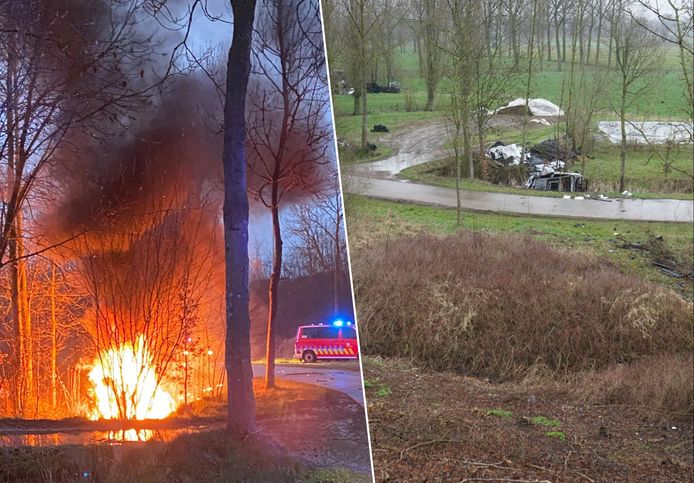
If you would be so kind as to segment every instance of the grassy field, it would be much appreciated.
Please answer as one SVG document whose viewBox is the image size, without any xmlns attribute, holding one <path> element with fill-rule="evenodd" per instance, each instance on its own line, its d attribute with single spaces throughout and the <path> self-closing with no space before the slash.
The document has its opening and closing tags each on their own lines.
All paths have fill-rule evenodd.
<svg viewBox="0 0 694 483">
<path fill-rule="evenodd" d="M 682 110 L 685 106 L 685 87 L 674 49 L 665 49 L 662 69 L 654 75 L 659 79 L 653 91 L 634 102 L 629 108 L 629 113 L 640 118 L 644 116 L 660 118 L 683 118 Z M 401 83 L 403 92 L 399 94 L 368 94 L 368 112 L 374 114 L 387 112 L 396 113 L 407 113 L 405 99 L 407 94 L 412 94 L 416 109 L 423 109 L 426 104 L 426 88 L 424 80 L 419 72 L 417 54 L 410 49 L 397 54 L 397 68 L 396 79 Z M 565 86 L 569 73 L 567 64 L 560 72 L 554 62 L 550 63 L 545 62 L 544 69 L 536 71 L 531 82 L 531 97 L 542 97 L 559 105 L 566 97 Z M 351 116 L 353 112 L 353 97 L 348 95 L 335 95 L 334 99 L 335 117 Z M 449 105 L 448 86 L 449 79 L 443 78 L 437 89 L 438 100 L 435 105 L 437 111 L 444 109 Z M 522 73 L 509 95 L 509 100 L 524 95 L 526 78 Z M 617 94 L 616 88 L 604 105 L 616 104 Z M 597 68 L 593 66 L 586 66 L 586 72 Z M 615 113 L 605 113 L 606 118 L 613 117 Z"/>
<path fill-rule="evenodd" d="M 419 122 L 443 118 L 449 102 L 447 91 L 448 80 L 444 78 L 439 85 L 434 112 L 421 111 L 426 103 L 426 90 L 424 81 L 419 72 L 417 56 L 412 50 L 398 53 L 398 72 L 396 76 L 403 86 L 403 92 L 399 94 L 368 94 L 369 128 L 376 124 L 384 124 L 392 131 Z M 627 171 L 627 189 L 639 197 L 664 197 L 686 199 L 692 199 L 692 178 L 679 170 L 691 173 L 694 153 L 691 146 L 683 146 L 672 152 L 673 165 L 676 169 L 665 176 L 661 161 L 646 147 L 630 147 Z M 674 50 L 666 50 L 662 70 L 658 74 L 658 85 L 649 95 L 645 95 L 631 106 L 629 112 L 632 118 L 647 119 L 681 119 L 684 99 L 683 85 Z M 334 102 L 337 135 L 340 139 L 349 143 L 349 148 L 340 148 L 340 160 L 343 165 L 385 158 L 392 153 L 392 148 L 381 141 L 381 133 L 369 133 L 369 141 L 378 147 L 367 155 L 357 155 L 355 151 L 360 139 L 361 117 L 353 115 L 353 96 L 335 95 Z M 586 159 L 585 170 L 580 163 L 572 168 L 584 174 L 591 181 L 592 190 L 612 196 L 616 196 L 619 177 L 619 147 L 606 142 L 598 142 L 591 154 L 592 159 Z M 532 97 L 542 97 L 558 104 L 565 98 L 565 83 L 569 74 L 565 65 L 563 71 L 558 71 L 555 63 L 545 63 L 545 69 L 535 73 L 532 83 Z M 404 173 L 405 178 L 451 187 L 455 180 L 437 178 L 426 173 L 426 169 L 413 168 Z M 487 140 L 500 139 L 507 143 L 520 142 L 522 138 L 520 129 L 491 129 Z M 531 126 L 527 139 L 530 144 L 549 138 L 556 137 L 561 126 L 535 128 Z M 596 120 L 617 118 L 609 106 L 615 99 L 603 101 L 604 108 L 594 116 Z M 466 183 L 465 189 L 492 191 L 508 191 L 502 187 L 495 187 L 482 183 Z M 524 95 L 523 78 L 509 95 L 509 100 Z M 412 96 L 415 110 L 406 111 L 406 96 Z"/>
<path fill-rule="evenodd" d="M 464 212 L 462 226 L 457 225 L 456 210 L 377 200 L 354 195 L 348 195 L 346 209 L 350 248 L 354 249 L 379 243 L 405 235 L 428 233 L 443 235 L 453 233 L 461 229 L 478 230 L 491 233 L 503 233 L 507 232 L 525 234 L 544 240 L 557 247 L 587 250 L 619 265 L 623 270 L 636 272 L 647 280 L 669 286 L 688 296 L 692 297 L 692 280 L 685 282 L 665 275 L 652 265 L 652 255 L 646 250 L 623 248 L 630 244 L 644 244 L 653 237 L 661 236 L 669 250 L 690 271 L 694 257 L 692 250 L 694 239 L 691 224 L 586 220 L 551 217 L 538 217 L 491 213 Z"/>
</svg>

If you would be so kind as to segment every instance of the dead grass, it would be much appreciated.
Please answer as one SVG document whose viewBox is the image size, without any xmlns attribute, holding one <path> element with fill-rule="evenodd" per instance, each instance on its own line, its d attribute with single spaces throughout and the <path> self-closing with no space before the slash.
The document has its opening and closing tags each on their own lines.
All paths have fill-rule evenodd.
<svg viewBox="0 0 694 483">
<path fill-rule="evenodd" d="M 605 370 L 617 364 L 630 364 L 644 357 L 691 352 L 693 345 L 692 304 L 671 291 L 646 282 L 636 276 L 622 273 L 615 265 L 580 251 L 564 252 L 530 237 L 462 232 L 447 237 L 419 236 L 399 239 L 382 246 L 361 249 L 353 259 L 357 305 L 361 332 L 361 349 L 366 354 L 412 358 L 417 363 L 438 370 L 452 370 L 502 381 L 521 380 L 531 375 L 564 380 L 580 372 Z"/>
<path fill-rule="evenodd" d="M 550 388 L 513 383 L 496 384 L 455 373 L 433 371 L 414 366 L 404 359 L 366 357 L 363 362 L 365 378 L 373 383 L 367 387 L 371 437 L 377 481 L 429 481 L 459 483 L 463 481 L 551 481 L 556 482 L 691 481 L 694 454 L 691 418 L 673 419 L 671 415 L 656 411 L 647 412 L 630 406 L 588 405 L 576 401 L 568 392 L 557 389 L 565 384 Z M 390 387 L 390 395 L 380 397 L 376 394 L 383 387 Z"/>
<path fill-rule="evenodd" d="M 169 443 L 155 442 L 126 445 L 101 445 L 45 447 L 0 448 L 0 481 L 27 482 L 65 482 L 88 481 L 115 482 L 132 481 L 147 482 L 244 481 L 295 481 L 306 469 L 256 437 L 243 442 L 229 440 L 223 430 L 207 432 L 180 436 Z"/>
<path fill-rule="evenodd" d="M 694 356 L 690 354 L 665 354 L 645 358 L 629 365 L 619 365 L 597 373 L 588 373 L 580 375 L 575 384 L 571 385 L 570 393 L 580 401 L 589 402 L 593 404 L 620 405 L 660 410 L 680 419 L 684 417 L 691 419 L 694 409 L 694 382 L 693 378 Z"/>
</svg>

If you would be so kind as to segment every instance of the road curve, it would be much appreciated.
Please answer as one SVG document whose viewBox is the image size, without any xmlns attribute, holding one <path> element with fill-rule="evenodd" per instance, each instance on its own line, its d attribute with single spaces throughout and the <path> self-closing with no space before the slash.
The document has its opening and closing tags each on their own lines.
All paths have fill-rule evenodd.
<svg viewBox="0 0 694 483">
<path fill-rule="evenodd" d="M 457 207 L 455 189 L 410 182 L 398 179 L 397 175 L 405 168 L 442 158 L 447 154 L 442 147 L 447 138 L 446 127 L 442 122 L 416 125 L 413 129 L 388 139 L 398 148 L 398 153 L 384 160 L 351 165 L 343 177 L 343 189 L 350 193 L 376 198 L 446 207 Z M 605 201 L 594 199 L 569 199 L 540 196 L 527 196 L 505 193 L 461 191 L 461 204 L 464 209 L 493 212 L 500 212 L 529 215 L 643 221 L 676 222 L 694 223 L 694 200 L 654 199 L 621 199 Z"/>
<path fill-rule="evenodd" d="M 364 405 L 364 399 L 362 385 L 361 374 L 359 370 L 349 370 L 329 368 L 321 368 L 319 364 L 290 364 L 286 365 L 276 365 L 275 370 L 276 377 L 304 383 L 315 384 L 343 392 L 349 396 L 362 406 Z M 253 364 L 253 371 L 254 377 L 260 377 L 264 375 L 265 368 L 264 364 Z"/>
<path fill-rule="evenodd" d="M 461 191 L 461 204 L 463 208 L 477 211 L 500 212 L 529 215 L 643 221 L 676 222 L 685 222 L 692 223 L 694 219 L 693 201 L 662 199 L 624 199 L 605 201 L 593 199 L 570 199 L 536 196 L 525 196 L 512 194 L 470 191 Z M 345 190 L 351 193 L 382 199 L 416 203 L 453 208 L 457 206 L 455 189 L 387 179 L 382 179 L 363 176 L 346 175 L 344 179 Z"/>
</svg>

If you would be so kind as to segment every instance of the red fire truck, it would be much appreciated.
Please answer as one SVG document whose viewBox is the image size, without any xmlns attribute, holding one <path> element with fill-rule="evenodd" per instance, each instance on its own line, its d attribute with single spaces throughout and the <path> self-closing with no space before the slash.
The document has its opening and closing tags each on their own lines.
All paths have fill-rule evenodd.
<svg viewBox="0 0 694 483">
<path fill-rule="evenodd" d="M 358 348 L 356 327 L 349 322 L 345 322 L 338 320 L 329 325 L 325 324 L 299 326 L 295 343 L 295 357 L 307 363 L 313 363 L 320 359 L 358 359 Z"/>
</svg>

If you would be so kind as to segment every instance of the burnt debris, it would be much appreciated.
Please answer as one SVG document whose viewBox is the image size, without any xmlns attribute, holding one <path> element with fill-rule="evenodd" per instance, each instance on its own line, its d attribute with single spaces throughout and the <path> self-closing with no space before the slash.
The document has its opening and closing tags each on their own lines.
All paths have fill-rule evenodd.
<svg viewBox="0 0 694 483">
<path fill-rule="evenodd" d="M 532 146 L 523 151 L 522 146 L 515 144 L 507 145 L 500 141 L 495 142 L 493 146 L 486 152 L 486 157 L 501 167 L 518 166 L 526 166 L 528 178 L 522 186 L 522 188 L 546 191 L 575 192 L 582 192 L 587 191 L 587 180 L 579 173 L 564 171 L 568 162 L 572 161 L 577 158 L 580 152 L 570 148 L 559 139 L 548 139 Z"/>
</svg>

